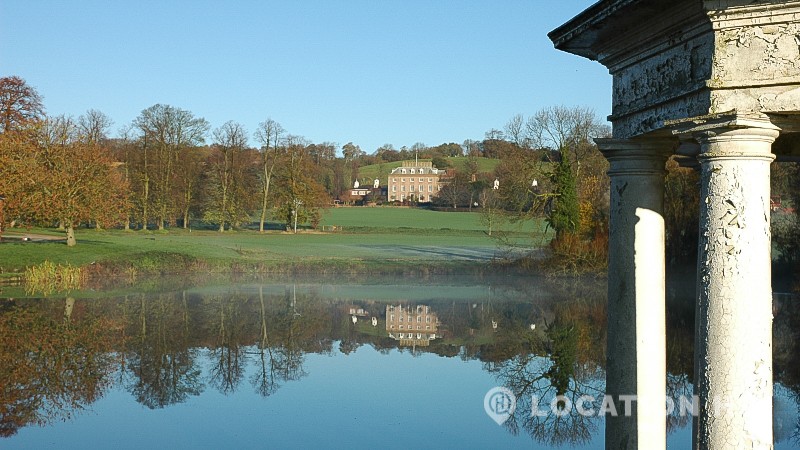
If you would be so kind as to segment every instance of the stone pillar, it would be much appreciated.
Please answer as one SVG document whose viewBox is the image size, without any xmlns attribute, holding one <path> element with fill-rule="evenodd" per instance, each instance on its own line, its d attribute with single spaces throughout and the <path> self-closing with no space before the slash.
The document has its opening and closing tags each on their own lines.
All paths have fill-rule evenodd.
<svg viewBox="0 0 800 450">
<path fill-rule="evenodd" d="M 608 320 L 606 392 L 614 401 L 614 410 L 606 414 L 605 444 L 607 449 L 635 448 L 662 449 L 666 447 L 665 405 L 666 383 L 665 257 L 665 233 L 663 213 L 665 162 L 678 140 L 654 139 L 625 140 L 596 139 L 597 144 L 610 163 L 609 175 L 611 180 L 610 208 L 608 287 Z"/>
<path fill-rule="evenodd" d="M 773 449 L 772 420 L 772 315 L 770 217 L 770 164 L 774 157 L 771 151 L 771 144 L 779 134 L 778 129 L 767 121 L 748 120 L 749 125 L 745 126 L 739 121 L 717 128 L 709 128 L 693 133 L 700 143 L 701 189 L 700 233 L 698 263 L 698 300 L 696 312 L 695 351 L 695 393 L 699 397 L 700 413 L 694 420 L 693 440 L 695 449 L 725 449 L 732 448 Z"/>
</svg>

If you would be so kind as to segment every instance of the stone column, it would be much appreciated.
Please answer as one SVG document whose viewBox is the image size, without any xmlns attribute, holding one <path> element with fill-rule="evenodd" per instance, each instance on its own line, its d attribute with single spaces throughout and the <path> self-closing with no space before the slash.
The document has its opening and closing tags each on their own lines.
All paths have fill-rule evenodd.
<svg viewBox="0 0 800 450">
<path fill-rule="evenodd" d="M 700 233 L 698 263 L 698 300 L 696 312 L 695 353 L 695 393 L 699 396 L 700 413 L 694 420 L 693 433 L 694 449 L 725 449 L 732 448 L 773 449 L 772 420 L 772 313 L 770 211 L 770 164 L 774 157 L 770 147 L 780 131 L 766 120 L 743 120 L 739 118 L 726 125 L 693 133 L 700 143 L 701 187 Z"/>
<path fill-rule="evenodd" d="M 665 405 L 666 383 L 665 258 L 665 233 L 663 213 L 665 162 L 678 140 L 654 139 L 624 140 L 596 139 L 597 144 L 610 163 L 609 175 L 611 179 L 608 282 L 608 320 L 606 393 L 614 402 L 614 411 L 606 412 L 606 449 L 635 448 L 662 449 L 666 447 Z"/>
</svg>

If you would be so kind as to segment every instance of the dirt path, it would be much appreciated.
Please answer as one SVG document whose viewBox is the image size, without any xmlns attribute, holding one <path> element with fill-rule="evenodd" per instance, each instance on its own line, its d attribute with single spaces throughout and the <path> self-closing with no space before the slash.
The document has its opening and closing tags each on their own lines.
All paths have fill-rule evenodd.
<svg viewBox="0 0 800 450">
<path fill-rule="evenodd" d="M 64 241 L 65 237 L 45 234 L 12 232 L 4 232 L 2 235 L 2 239 L 0 242 L 19 242 L 17 241 L 34 242 L 59 241 Z"/>
</svg>

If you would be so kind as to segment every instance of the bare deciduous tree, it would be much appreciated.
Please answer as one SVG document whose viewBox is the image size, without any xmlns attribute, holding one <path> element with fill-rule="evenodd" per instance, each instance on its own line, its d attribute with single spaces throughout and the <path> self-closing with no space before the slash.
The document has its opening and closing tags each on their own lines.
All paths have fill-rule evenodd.
<svg viewBox="0 0 800 450">
<path fill-rule="evenodd" d="M 278 154 L 278 150 L 284 131 L 281 125 L 272 119 L 268 119 L 260 123 L 258 128 L 255 133 L 255 138 L 261 145 L 261 165 L 262 171 L 261 175 L 262 207 L 259 226 L 259 231 L 263 233 L 268 209 L 268 200 L 270 187 L 274 172 Z"/>
<path fill-rule="evenodd" d="M 504 128 L 505 136 L 519 147 L 523 147 L 526 141 L 525 130 L 525 122 L 523 116 L 520 114 L 516 114 L 507 122 Z"/>
<path fill-rule="evenodd" d="M 242 190 L 244 183 L 242 169 L 244 153 L 247 145 L 247 134 L 242 125 L 232 121 L 228 121 L 214 131 L 215 151 L 216 155 L 212 158 L 209 188 L 211 189 L 211 201 L 205 215 L 206 220 L 219 223 L 219 232 L 225 231 L 225 223 L 234 224 L 243 218 L 246 213 L 243 207 Z"/>
<path fill-rule="evenodd" d="M 527 119 L 526 130 L 528 137 L 536 148 L 547 148 L 558 151 L 575 167 L 576 178 L 579 178 L 582 163 L 591 153 L 596 153 L 596 149 L 592 139 L 596 137 L 606 137 L 609 133 L 609 127 L 598 120 L 596 113 L 590 108 L 584 107 L 551 106 L 543 109 Z"/>
<path fill-rule="evenodd" d="M 93 109 L 89 109 L 86 113 L 78 118 L 77 126 L 81 137 L 84 141 L 91 144 L 96 143 L 103 143 L 107 138 L 107 133 L 109 129 L 113 124 L 113 120 L 101 111 Z"/>
<path fill-rule="evenodd" d="M 196 146 L 204 142 L 205 136 L 209 128 L 208 122 L 202 118 L 195 117 L 191 112 L 167 105 L 157 104 L 142 111 L 133 124 L 140 132 L 140 145 L 143 156 L 142 175 L 145 191 L 145 203 L 152 203 L 153 215 L 157 218 L 158 228 L 163 229 L 174 209 L 173 197 L 181 194 L 174 191 L 174 185 L 177 157 L 181 149 Z M 143 220 L 146 230 L 148 204 L 144 204 L 145 211 Z"/>
</svg>

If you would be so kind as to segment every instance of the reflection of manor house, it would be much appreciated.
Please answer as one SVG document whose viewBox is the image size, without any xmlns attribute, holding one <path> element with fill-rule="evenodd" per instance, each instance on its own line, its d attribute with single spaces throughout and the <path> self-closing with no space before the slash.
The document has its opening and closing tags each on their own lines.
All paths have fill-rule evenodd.
<svg viewBox="0 0 800 450">
<path fill-rule="evenodd" d="M 430 344 L 430 341 L 436 339 L 437 328 L 439 323 L 436 313 L 430 311 L 428 306 L 421 305 L 408 307 L 388 305 L 386 308 L 386 330 L 390 337 L 400 341 L 400 346 L 426 346 Z"/>
<path fill-rule="evenodd" d="M 395 201 L 416 200 L 422 202 L 430 202 L 433 197 L 437 196 L 441 187 L 440 182 L 440 178 L 444 176 L 445 170 L 438 169 L 432 166 L 432 162 L 422 162 L 404 161 L 401 167 L 395 168 L 388 177 L 388 201 Z"/>
<path fill-rule="evenodd" d="M 367 311 L 362 307 L 357 306 L 353 305 L 349 305 L 346 309 L 351 316 L 355 316 L 364 317 L 369 315 L 369 312 Z"/>
</svg>

